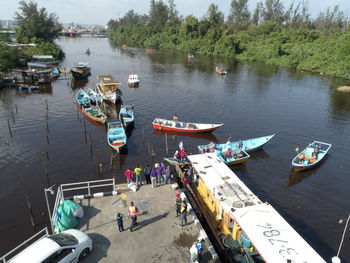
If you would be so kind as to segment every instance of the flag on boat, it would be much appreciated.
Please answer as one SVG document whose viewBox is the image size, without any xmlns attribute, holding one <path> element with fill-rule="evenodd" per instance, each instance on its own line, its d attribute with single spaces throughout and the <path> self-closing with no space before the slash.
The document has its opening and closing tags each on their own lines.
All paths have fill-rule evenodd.
<svg viewBox="0 0 350 263">
<path fill-rule="evenodd" d="M 180 141 L 179 146 L 180 149 L 184 148 L 183 143 L 184 142 Z"/>
</svg>

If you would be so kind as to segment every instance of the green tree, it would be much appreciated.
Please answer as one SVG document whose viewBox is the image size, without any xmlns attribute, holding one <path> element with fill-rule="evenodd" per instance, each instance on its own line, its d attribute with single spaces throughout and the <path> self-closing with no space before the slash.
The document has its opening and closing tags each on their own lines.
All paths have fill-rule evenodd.
<svg viewBox="0 0 350 263">
<path fill-rule="evenodd" d="M 36 39 L 51 42 L 57 37 L 62 28 L 61 24 L 58 22 L 58 18 L 55 13 L 48 13 L 45 8 L 38 8 L 38 4 L 32 1 L 28 2 L 23 0 L 19 2 L 19 7 L 20 13 L 18 12 L 15 13 L 15 19 L 17 23 L 18 27 L 17 32 L 17 37 L 20 41 L 23 40 L 29 41 L 31 39 Z"/>
<path fill-rule="evenodd" d="M 168 20 L 169 16 L 169 12 L 168 7 L 162 0 L 160 0 L 156 2 L 155 0 L 151 0 L 150 6 L 149 17 L 149 24 L 152 26 L 159 28 L 163 28 L 165 24 Z"/>
<path fill-rule="evenodd" d="M 228 19 L 228 23 L 233 30 L 234 31 L 239 31 L 248 28 L 250 21 L 250 13 L 248 9 L 248 0 L 232 0 L 230 13 Z"/>
<path fill-rule="evenodd" d="M 210 24 L 211 27 L 219 27 L 223 25 L 224 21 L 224 14 L 219 10 L 218 6 L 212 3 L 209 7 L 207 13 L 208 20 Z"/>
<path fill-rule="evenodd" d="M 260 24 L 261 20 L 262 20 L 263 4 L 262 2 L 258 2 L 256 5 L 252 19 L 252 24 L 256 25 Z"/>
<path fill-rule="evenodd" d="M 266 0 L 265 3 L 265 5 L 262 13 L 264 21 L 274 21 L 280 23 L 278 24 L 282 24 L 284 22 L 285 18 L 284 13 L 284 9 L 283 4 L 279 1 L 281 0 Z"/>
<path fill-rule="evenodd" d="M 335 6 L 333 10 L 331 11 L 329 7 L 326 12 L 326 13 L 322 12 L 319 14 L 314 23 L 316 28 L 317 29 L 327 34 L 329 34 L 333 32 L 339 31 L 346 28 L 347 22 L 342 11 L 339 10 L 339 5 Z"/>
</svg>

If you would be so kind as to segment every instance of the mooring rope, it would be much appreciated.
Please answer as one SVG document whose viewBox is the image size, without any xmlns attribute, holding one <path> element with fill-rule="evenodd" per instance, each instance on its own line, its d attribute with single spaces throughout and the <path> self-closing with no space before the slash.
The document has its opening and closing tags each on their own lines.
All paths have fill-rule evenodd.
<svg viewBox="0 0 350 263">
<path fill-rule="evenodd" d="M 338 258 L 340 253 L 340 252 L 345 236 L 345 235 L 348 225 L 350 218 L 350 214 L 349 214 L 345 227 L 343 232 L 341 241 L 339 247 L 337 255 Z"/>
</svg>

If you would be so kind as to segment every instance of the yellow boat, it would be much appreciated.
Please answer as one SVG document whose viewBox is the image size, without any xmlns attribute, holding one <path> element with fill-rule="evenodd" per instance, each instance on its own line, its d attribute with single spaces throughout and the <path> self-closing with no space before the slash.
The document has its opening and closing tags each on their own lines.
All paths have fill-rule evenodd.
<svg viewBox="0 0 350 263">
<path fill-rule="evenodd" d="M 200 202 L 198 206 L 203 208 L 202 214 L 207 216 L 206 221 L 215 232 L 208 234 L 208 236 L 212 235 L 221 240 L 223 246 L 230 249 L 232 253 L 230 253 L 236 262 L 249 262 L 253 263 L 262 262 L 278 263 L 291 261 L 292 262 L 325 262 L 317 253 L 287 222 L 271 205 L 260 200 L 236 175 L 230 168 L 226 165 L 213 153 L 207 153 L 187 156 L 190 162 L 197 179 L 189 188 L 196 194 L 196 200 Z"/>
</svg>

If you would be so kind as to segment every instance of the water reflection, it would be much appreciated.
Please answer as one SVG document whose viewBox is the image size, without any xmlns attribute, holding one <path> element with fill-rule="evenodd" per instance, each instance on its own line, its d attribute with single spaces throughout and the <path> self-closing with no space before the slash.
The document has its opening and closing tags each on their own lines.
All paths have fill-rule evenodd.
<svg viewBox="0 0 350 263">
<path fill-rule="evenodd" d="M 208 140 L 208 142 L 214 141 L 213 142 L 217 143 L 218 141 L 217 137 L 214 134 L 210 133 L 199 133 L 195 134 L 187 133 L 183 133 L 168 131 L 157 130 L 153 130 L 153 135 L 160 136 L 164 136 L 166 135 L 173 139 L 175 141 L 182 139 L 180 138 L 182 137 L 187 137 L 204 139 Z M 176 137 L 181 137 L 179 138 Z"/>
<path fill-rule="evenodd" d="M 330 110 L 333 117 L 333 119 L 339 120 L 348 120 L 350 116 L 350 92 L 340 92 L 335 89 L 335 87 L 330 87 Z"/>
<path fill-rule="evenodd" d="M 80 80 L 72 78 L 71 78 L 69 82 L 71 89 L 74 90 L 82 88 L 83 90 L 87 85 L 89 81 L 87 80 L 89 79 L 84 79 Z"/>
</svg>

